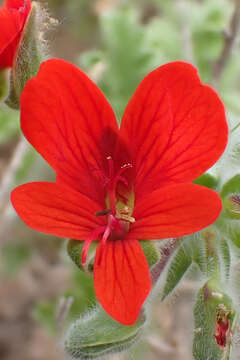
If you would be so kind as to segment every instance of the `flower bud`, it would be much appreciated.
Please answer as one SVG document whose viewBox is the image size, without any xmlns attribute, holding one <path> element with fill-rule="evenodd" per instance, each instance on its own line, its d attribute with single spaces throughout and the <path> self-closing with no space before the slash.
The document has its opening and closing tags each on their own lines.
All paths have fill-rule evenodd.
<svg viewBox="0 0 240 360">
<path fill-rule="evenodd" d="M 226 211 L 227 216 L 233 219 L 240 219 L 240 194 L 232 194 L 224 199 L 224 207 Z"/>
<path fill-rule="evenodd" d="M 1 30 L 0 53 L 0 69 L 2 70 L 13 66 L 13 65 L 24 28 L 27 19 L 31 8 L 31 0 L 5 0 L 0 8 L 0 24 Z"/>
<path fill-rule="evenodd" d="M 215 256 L 216 254 L 216 248 L 217 234 L 216 229 L 212 226 L 210 227 L 208 227 L 208 228 L 201 231 L 201 236 L 203 240 L 204 240 L 206 244 L 206 248 L 207 250 L 209 255 Z"/>
<path fill-rule="evenodd" d="M 129 326 L 123 325 L 109 317 L 105 311 L 99 306 L 91 310 L 74 322 L 70 327 L 66 335 L 64 344 L 66 353 L 73 359 L 82 359 L 80 360 L 95 359 L 104 356 L 108 354 L 115 353 L 126 350 L 134 344 L 135 344 L 142 334 L 143 328 L 145 321 L 145 317 L 141 315 L 134 325 Z"/>
<path fill-rule="evenodd" d="M 11 69 L 10 76 L 10 88 L 8 96 L 6 100 L 6 104 L 10 107 L 15 109 L 19 109 L 19 102 L 21 93 L 26 83 L 29 79 L 37 74 L 39 67 L 41 63 L 44 59 L 44 41 L 42 36 L 43 30 L 43 17 L 45 14 L 43 10 L 37 2 L 33 2 L 22 33 L 17 51 L 15 55 L 13 65 Z"/>
<path fill-rule="evenodd" d="M 221 360 L 223 355 L 222 350 L 231 347 L 231 341 L 234 329 L 234 323 L 236 316 L 232 300 L 222 289 L 222 285 L 214 280 L 210 280 L 201 288 L 197 296 L 197 301 L 194 308 L 194 316 L 195 326 L 194 335 L 193 354 L 195 359 L 210 359 Z"/>
</svg>

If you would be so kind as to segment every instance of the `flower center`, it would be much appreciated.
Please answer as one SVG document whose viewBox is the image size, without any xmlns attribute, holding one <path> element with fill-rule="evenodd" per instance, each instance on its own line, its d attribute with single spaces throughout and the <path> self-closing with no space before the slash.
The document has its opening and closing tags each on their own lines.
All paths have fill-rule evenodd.
<svg viewBox="0 0 240 360">
<path fill-rule="evenodd" d="M 129 230 L 129 225 L 135 222 L 134 218 L 130 216 L 130 210 L 128 206 L 118 209 L 117 204 L 118 200 L 117 195 L 117 187 L 119 182 L 123 183 L 127 187 L 128 183 L 126 179 L 122 174 L 128 169 L 133 167 L 130 163 L 122 165 L 115 175 L 114 163 L 112 157 L 108 156 L 107 158 L 108 162 L 108 177 L 101 171 L 104 179 L 104 185 L 107 189 L 107 199 L 109 203 L 109 208 L 105 210 L 95 213 L 96 216 L 107 216 L 107 225 L 96 228 L 85 241 L 82 253 L 82 264 L 85 265 L 88 251 L 90 246 L 92 242 L 97 240 L 102 234 L 101 241 L 104 246 L 108 240 L 114 241 L 116 240 L 123 239 L 126 234 Z"/>
</svg>

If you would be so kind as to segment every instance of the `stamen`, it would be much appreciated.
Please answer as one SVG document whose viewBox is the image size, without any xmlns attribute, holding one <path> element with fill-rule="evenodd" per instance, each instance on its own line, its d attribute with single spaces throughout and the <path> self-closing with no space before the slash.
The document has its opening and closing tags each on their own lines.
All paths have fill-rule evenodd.
<svg viewBox="0 0 240 360">
<path fill-rule="evenodd" d="M 109 223 L 105 229 L 103 236 L 101 240 L 103 246 L 105 246 L 106 243 L 111 233 L 111 229 L 110 220 Z M 100 252 L 98 262 L 98 266 L 99 266 L 102 260 L 102 252 Z"/>
<path fill-rule="evenodd" d="M 82 265 L 85 266 L 88 252 L 91 244 L 94 240 L 97 240 L 97 237 L 101 234 L 106 230 L 106 226 L 103 226 L 96 229 L 92 232 L 88 238 L 88 239 L 85 240 L 82 252 Z"/>
<path fill-rule="evenodd" d="M 110 209 L 106 209 L 96 212 L 94 216 L 107 216 L 108 222 L 106 226 L 99 227 L 93 231 L 85 241 L 82 252 L 82 265 L 85 266 L 89 249 L 92 242 L 95 241 L 100 240 L 102 244 L 102 250 L 109 238 L 113 241 L 123 238 L 128 231 L 129 227 L 129 223 L 134 223 L 135 219 L 129 215 L 131 210 L 126 206 L 118 212 L 116 205 L 118 200 L 123 198 L 123 202 L 127 203 L 127 199 L 121 194 L 117 191 L 118 182 L 122 182 L 126 186 L 128 186 L 128 182 L 126 178 L 121 175 L 128 169 L 133 167 L 131 163 L 127 163 L 120 167 L 118 171 L 115 176 L 114 167 L 114 163 L 112 157 L 107 156 L 109 172 L 108 177 L 103 170 L 95 168 L 91 170 L 98 172 L 102 178 L 105 186 L 107 186 L 107 191 L 110 205 Z M 102 260 L 102 251 L 99 255 L 98 266 Z M 101 239 L 99 239 L 99 235 L 103 235 Z"/>
<path fill-rule="evenodd" d="M 135 218 L 130 216 L 129 217 L 130 211 L 130 210 L 128 206 L 126 206 L 119 212 L 117 212 L 116 217 L 116 219 L 123 220 L 130 223 L 134 223 L 135 222 Z"/>
<path fill-rule="evenodd" d="M 104 209 L 106 210 L 96 212 L 94 215 L 97 216 L 103 216 L 107 215 L 112 211 L 109 209 Z"/>
</svg>

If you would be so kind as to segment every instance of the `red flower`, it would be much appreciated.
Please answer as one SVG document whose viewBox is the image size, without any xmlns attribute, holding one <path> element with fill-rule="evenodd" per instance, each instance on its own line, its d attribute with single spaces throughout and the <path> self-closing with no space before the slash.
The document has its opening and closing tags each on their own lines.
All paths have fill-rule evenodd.
<svg viewBox="0 0 240 360">
<path fill-rule="evenodd" d="M 8 67 L 12 67 L 13 63 L 18 47 L 24 27 L 26 20 L 31 9 L 31 0 L 6 0 L 0 9 L 0 70 Z"/>
<path fill-rule="evenodd" d="M 231 323 L 230 318 L 231 313 L 228 311 L 226 311 L 224 307 L 222 308 L 220 308 L 217 315 L 217 330 L 214 335 L 216 342 L 223 351 L 227 344 L 227 340 L 228 342 L 231 340 L 232 334 L 230 327 Z"/>
<path fill-rule="evenodd" d="M 229 324 L 228 320 L 224 321 L 220 321 L 218 322 L 217 331 L 214 335 L 216 342 L 220 347 L 222 349 L 224 349 L 226 347 L 227 341 L 227 335 L 229 331 Z"/>
<path fill-rule="evenodd" d="M 49 234 L 85 241 L 83 263 L 91 241 L 99 241 L 94 267 L 95 294 L 105 310 L 114 318 L 123 324 L 133 324 L 151 287 L 148 265 L 138 239 L 160 239 L 180 236 L 195 232 L 215 221 L 221 210 L 221 202 L 217 194 L 212 190 L 190 183 L 216 162 L 226 146 L 228 132 L 222 102 L 211 88 L 201 84 L 195 68 L 189 64 L 181 62 L 169 63 L 150 73 L 141 83 L 127 106 L 120 129 L 117 124 L 112 108 L 96 85 L 79 69 L 65 61 L 53 59 L 43 63 L 37 76 L 28 82 L 21 96 L 21 126 L 26 138 L 56 171 L 56 183 L 37 182 L 21 185 L 12 192 L 12 203 L 21 218 L 32 228 Z"/>
</svg>

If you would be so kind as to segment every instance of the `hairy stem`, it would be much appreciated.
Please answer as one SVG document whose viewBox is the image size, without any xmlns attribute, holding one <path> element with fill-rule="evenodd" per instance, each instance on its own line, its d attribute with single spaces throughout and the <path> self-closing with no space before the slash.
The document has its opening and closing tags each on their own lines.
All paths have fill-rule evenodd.
<svg viewBox="0 0 240 360">
<path fill-rule="evenodd" d="M 175 239 L 170 239 L 163 247 L 161 250 L 161 258 L 159 262 L 154 266 L 151 272 L 151 275 L 152 285 L 155 285 L 165 267 L 172 253 L 173 253 L 177 246 L 179 241 L 180 241 L 180 238 L 173 238 Z"/>
</svg>

